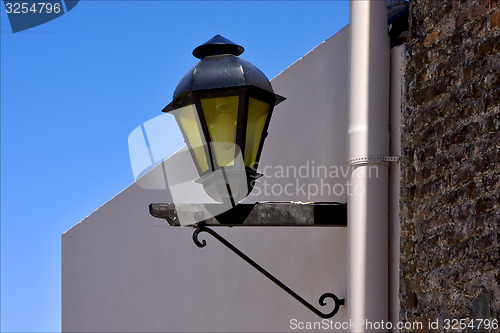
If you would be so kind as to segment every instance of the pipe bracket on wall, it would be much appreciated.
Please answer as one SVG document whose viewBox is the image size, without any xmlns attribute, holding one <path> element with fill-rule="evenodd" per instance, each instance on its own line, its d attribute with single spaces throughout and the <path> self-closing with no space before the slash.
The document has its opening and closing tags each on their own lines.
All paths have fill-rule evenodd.
<svg viewBox="0 0 500 333">
<path fill-rule="evenodd" d="M 373 157 L 361 157 L 353 158 L 348 160 L 347 163 L 348 166 L 352 166 L 362 164 L 385 164 L 388 162 L 399 162 L 400 160 L 400 156 L 375 156 Z"/>
<path fill-rule="evenodd" d="M 334 300 L 334 307 L 332 311 L 327 313 L 323 313 L 296 293 L 283 283 L 267 271 L 225 239 L 212 229 L 208 228 L 204 223 L 199 223 L 193 234 L 193 242 L 200 248 L 206 247 L 206 240 L 199 241 L 198 236 L 202 231 L 208 233 L 252 266 L 298 301 L 321 318 L 331 318 L 339 311 L 340 307 L 345 304 L 344 299 L 339 299 L 334 293 L 325 293 L 320 297 L 318 302 L 322 306 L 327 306 L 325 299 L 330 298 Z"/>
</svg>

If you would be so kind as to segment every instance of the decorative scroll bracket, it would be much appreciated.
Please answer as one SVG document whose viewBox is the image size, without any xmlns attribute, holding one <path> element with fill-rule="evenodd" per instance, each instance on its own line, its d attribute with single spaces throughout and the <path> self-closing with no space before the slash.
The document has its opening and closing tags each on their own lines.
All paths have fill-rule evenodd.
<svg viewBox="0 0 500 333">
<path fill-rule="evenodd" d="M 331 318 L 339 311 L 340 307 L 345 304 L 344 299 L 339 299 L 334 293 L 325 293 L 320 297 L 318 302 L 322 307 L 327 305 L 325 301 L 326 298 L 332 298 L 334 302 L 334 309 L 328 313 L 323 313 L 292 290 L 287 286 L 250 258 L 225 239 L 212 229 L 208 228 L 204 223 L 199 223 L 193 234 L 193 242 L 200 248 L 206 247 L 206 240 L 199 241 L 198 236 L 202 231 L 208 233 L 248 263 L 273 282 L 302 304 L 321 318 Z"/>
</svg>

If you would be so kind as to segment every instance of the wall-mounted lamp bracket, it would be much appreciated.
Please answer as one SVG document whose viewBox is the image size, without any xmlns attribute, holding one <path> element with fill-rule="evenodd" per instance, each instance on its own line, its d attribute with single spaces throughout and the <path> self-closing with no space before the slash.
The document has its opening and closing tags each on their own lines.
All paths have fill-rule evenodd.
<svg viewBox="0 0 500 333">
<path fill-rule="evenodd" d="M 335 304 L 332 312 L 324 313 L 308 302 L 242 252 L 212 229 L 206 227 L 229 226 L 233 227 L 240 226 L 264 226 L 271 227 L 289 226 L 343 227 L 347 227 L 347 213 L 346 204 L 334 202 L 259 202 L 254 204 L 240 204 L 228 211 L 218 215 L 201 216 L 197 221 L 203 221 L 191 226 L 196 228 L 193 234 L 193 241 L 200 248 L 206 247 L 206 241 L 197 239 L 200 233 L 205 232 L 212 236 L 298 301 L 321 318 L 331 318 L 338 312 L 340 307 L 345 303 L 344 299 L 339 299 L 334 293 L 324 293 L 318 300 L 320 306 L 327 306 L 326 299 L 331 298 Z M 172 226 L 180 226 L 179 215 L 186 214 L 196 215 L 203 211 L 210 213 L 210 211 L 218 211 L 217 204 L 196 204 L 151 203 L 149 207 L 150 214 L 154 217 L 164 219 Z"/>
<path fill-rule="evenodd" d="M 304 226 L 309 227 L 347 227 L 347 208 L 345 203 L 331 202 L 292 202 L 259 202 L 251 204 L 247 204 L 241 203 L 229 210 L 218 215 L 220 211 L 219 204 L 189 204 L 155 203 L 150 204 L 149 209 L 150 214 L 154 217 L 164 219 L 172 226 L 181 226 L 179 216 L 186 215 L 204 215 L 197 218 L 198 223 L 202 221 L 211 226 L 256 226 L 277 227 L 281 226 L 296 227 Z"/>
<path fill-rule="evenodd" d="M 339 299 L 334 293 L 325 293 L 320 297 L 318 302 L 322 306 L 327 306 L 325 299 L 330 298 L 334 300 L 334 307 L 332 311 L 328 313 L 323 313 L 292 290 L 287 286 L 258 264 L 213 230 L 207 227 L 204 223 L 199 223 L 193 234 L 193 242 L 200 248 L 206 247 L 206 240 L 199 241 L 198 236 L 202 231 L 208 233 L 252 266 L 298 301 L 321 318 L 332 318 L 339 310 L 340 306 L 345 305 L 344 299 Z"/>
</svg>

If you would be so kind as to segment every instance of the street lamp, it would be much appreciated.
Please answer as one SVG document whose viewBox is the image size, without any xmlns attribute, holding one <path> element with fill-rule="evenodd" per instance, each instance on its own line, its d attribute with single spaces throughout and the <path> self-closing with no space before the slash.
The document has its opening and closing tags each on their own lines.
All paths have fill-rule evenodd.
<svg viewBox="0 0 500 333">
<path fill-rule="evenodd" d="M 182 79 L 175 90 L 172 101 L 162 111 L 174 114 L 193 159 L 200 177 L 197 182 L 202 184 L 207 194 L 217 201 L 231 203 L 233 207 L 250 193 L 256 179 L 260 176 L 256 170 L 274 106 L 286 99 L 275 94 L 269 81 L 261 71 L 248 62 L 238 57 L 245 49 L 218 34 L 204 44 L 194 49 L 193 55 L 201 60 Z"/>
<path fill-rule="evenodd" d="M 244 51 L 242 47 L 217 34 L 206 43 L 194 49 L 193 55 L 201 60 L 184 76 L 173 94 L 173 101 L 162 110 L 174 115 L 193 159 L 200 177 L 197 182 L 202 184 L 208 195 L 231 209 L 215 216 L 218 221 L 224 221 L 228 216 L 232 219 L 237 215 L 242 215 L 244 220 L 231 222 L 237 224 L 242 223 L 252 211 L 255 215 L 248 220 L 257 220 L 257 225 L 267 220 L 278 225 L 296 224 L 301 226 L 303 218 L 313 215 L 312 224 L 320 221 L 322 215 L 328 215 L 329 224 L 332 219 L 332 211 L 339 218 L 341 226 L 346 224 L 345 206 L 339 203 L 303 205 L 271 203 L 250 205 L 237 204 L 248 195 L 253 188 L 255 180 L 260 176 L 256 170 L 274 106 L 286 99 L 274 93 L 271 84 L 264 74 L 253 65 L 238 57 Z M 322 318 L 332 318 L 344 304 L 344 299 L 339 299 L 334 293 L 323 293 L 317 302 L 323 307 L 327 305 L 325 299 L 332 299 L 334 307 L 329 313 L 321 311 L 299 295 L 212 229 L 207 227 L 210 217 L 194 225 L 193 241 L 199 248 L 206 247 L 206 241 L 198 238 L 200 233 L 204 232 L 208 233 L 290 295 L 310 310 Z M 175 225 L 176 213 L 171 211 L 169 204 L 151 204 L 149 209 L 152 216 L 166 219 Z"/>
</svg>

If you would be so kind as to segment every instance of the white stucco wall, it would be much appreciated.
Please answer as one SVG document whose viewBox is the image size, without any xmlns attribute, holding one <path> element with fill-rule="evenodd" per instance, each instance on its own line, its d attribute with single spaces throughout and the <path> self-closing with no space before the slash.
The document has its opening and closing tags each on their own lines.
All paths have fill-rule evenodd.
<svg viewBox="0 0 500 333">
<path fill-rule="evenodd" d="M 257 181 L 255 189 L 246 200 L 247 202 L 283 200 L 306 201 L 330 201 L 347 202 L 347 193 L 346 178 L 341 174 L 347 171 L 346 162 L 347 158 L 346 143 L 348 116 L 348 28 L 346 27 L 330 39 L 319 45 L 302 58 L 290 66 L 271 81 L 275 92 L 288 98 L 276 107 L 271 120 L 259 167 L 264 176 Z M 296 186 L 288 188 L 294 195 L 283 193 L 279 194 L 279 189 L 291 183 Z M 299 187 L 306 183 L 305 190 L 311 184 L 318 185 L 318 193 L 315 195 L 316 186 L 310 186 L 310 193 L 304 194 Z M 280 170 L 293 165 L 286 178 L 281 176 Z M 296 169 L 299 180 L 298 186 L 291 172 Z M 282 184 L 274 187 L 278 190 L 273 192 L 271 184 Z M 267 193 L 263 184 L 266 180 L 268 184 Z M 326 167 L 327 177 L 323 176 Z"/>
<path fill-rule="evenodd" d="M 151 217 L 148 211 L 149 202 L 170 202 L 170 196 L 165 190 L 153 190 L 145 184 L 161 174 L 160 165 L 138 183 L 133 184 L 68 231 L 62 237 L 62 327 L 64 332 L 190 331 L 248 332 L 295 331 L 290 326 L 290 320 L 317 322 L 322 320 L 311 312 L 210 236 L 202 233 L 199 238 L 207 240 L 207 247 L 198 249 L 191 240 L 193 229 L 170 227 L 165 221 Z M 275 109 L 261 160 L 261 169 L 268 166 L 266 174 L 257 186 L 279 184 L 283 186 L 297 180 L 290 177 L 275 177 L 279 167 L 294 166 L 309 171 L 309 176 L 301 179 L 299 184 L 316 183 L 324 189 L 313 195 L 299 189 L 291 195 L 276 195 L 263 189 L 254 191 L 246 202 L 269 200 L 332 201 L 347 202 L 346 188 L 340 193 L 341 186 L 345 186 L 345 177 L 331 177 L 334 169 L 345 168 L 346 155 L 348 48 L 348 29 L 344 29 L 320 45 L 271 81 L 275 92 L 288 98 Z M 345 298 L 347 291 L 347 229 L 340 227 L 263 228 L 259 227 L 230 228 L 218 227 L 218 232 L 316 307 L 319 297 L 326 292 L 334 293 L 340 298 Z M 330 177 L 312 177 L 312 165 L 328 167 Z M 347 321 L 346 307 L 342 307 L 332 322 Z M 334 184 L 342 184 L 336 187 L 336 195 L 332 194 Z M 329 312 L 333 306 L 325 306 L 324 312 Z"/>
</svg>

